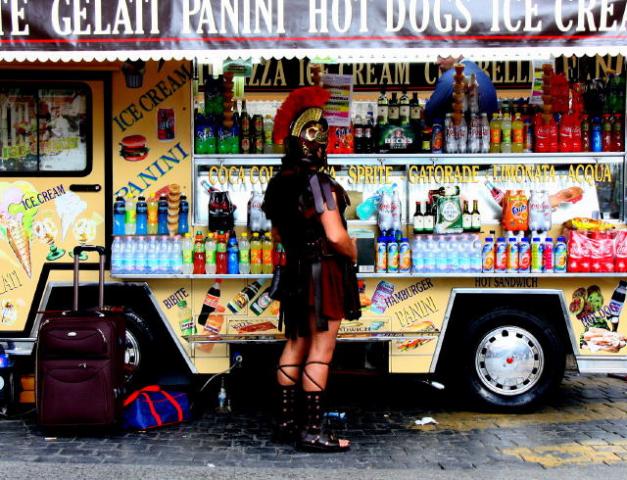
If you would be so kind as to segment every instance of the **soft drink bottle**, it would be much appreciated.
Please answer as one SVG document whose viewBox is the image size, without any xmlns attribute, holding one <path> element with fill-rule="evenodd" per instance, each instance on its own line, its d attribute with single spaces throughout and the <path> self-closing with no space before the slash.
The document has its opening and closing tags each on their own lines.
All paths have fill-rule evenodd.
<svg viewBox="0 0 627 480">
<path fill-rule="evenodd" d="M 470 76 L 470 79 L 468 83 L 467 98 L 468 109 L 471 114 L 477 114 L 479 111 L 479 85 L 476 78 L 476 76 L 473 72 Z"/>
<path fill-rule="evenodd" d="M 472 154 L 481 152 L 481 120 L 476 113 L 472 113 L 471 115 L 469 132 L 468 137 L 468 146 L 467 151 Z"/>
<path fill-rule="evenodd" d="M 500 236 L 497 240 L 495 247 L 495 272 L 505 272 L 507 268 L 507 246 L 504 238 Z"/>
<path fill-rule="evenodd" d="M 608 152 L 612 151 L 612 127 L 611 118 L 609 114 L 603 114 L 602 131 L 602 152 Z"/>
<path fill-rule="evenodd" d="M 567 268 L 567 247 L 566 238 L 562 236 L 558 237 L 553 249 L 553 259 L 554 257 L 553 266 L 555 273 L 561 273 L 566 272 Z"/>
<path fill-rule="evenodd" d="M 524 122 L 524 145 L 523 149 L 524 153 L 532 153 L 534 150 L 534 131 L 533 124 L 529 118 L 526 118 Z"/>
<path fill-rule="evenodd" d="M 600 119 L 597 117 L 595 117 L 592 123 L 590 145 L 590 151 L 595 152 L 603 152 L 603 136 L 602 127 L 600 123 Z"/>
<path fill-rule="evenodd" d="M 239 274 L 250 274 L 250 242 L 248 239 L 248 232 L 243 232 L 240 237 L 239 248 Z"/>
<path fill-rule="evenodd" d="M 543 271 L 548 273 L 553 272 L 554 265 L 554 261 L 553 252 L 554 251 L 553 238 L 547 237 L 542 247 L 542 255 Z"/>
<path fill-rule="evenodd" d="M 411 272 L 411 253 L 410 246 L 409 242 L 407 238 L 403 237 L 399 246 L 399 273 L 407 273 Z"/>
<path fill-rule="evenodd" d="M 518 273 L 519 263 L 519 250 L 518 243 L 516 238 L 509 238 L 507 252 L 507 273 Z"/>
<path fill-rule="evenodd" d="M 559 139 L 558 126 L 555 120 L 550 116 L 549 127 L 549 152 L 559 152 Z"/>
<path fill-rule="evenodd" d="M 147 226 L 149 235 L 153 235 L 157 234 L 158 228 L 158 204 L 157 199 L 153 196 L 151 196 L 148 201 L 147 206 Z"/>
<path fill-rule="evenodd" d="M 519 272 L 524 273 L 530 272 L 531 262 L 531 248 L 528 238 L 522 238 L 519 247 L 519 257 L 518 264 Z"/>
<path fill-rule="evenodd" d="M 389 237 L 387 243 L 387 273 L 398 273 L 399 267 L 399 245 L 397 241 L 393 237 Z"/>
<path fill-rule="evenodd" d="M 531 245 L 531 265 L 530 267 L 531 273 L 541 273 L 543 270 L 543 246 L 540 237 L 533 237 Z"/>
<path fill-rule="evenodd" d="M 512 123 L 512 153 L 522 153 L 524 149 L 524 124 L 521 118 L 521 113 L 516 113 L 514 121 Z"/>
<path fill-rule="evenodd" d="M 401 231 L 402 227 L 402 221 L 401 223 L 402 213 L 402 207 L 398 192 L 399 191 L 395 190 L 392 197 L 391 211 L 392 221 L 392 228 L 395 232 L 397 231 Z"/>
<path fill-rule="evenodd" d="M 271 274 L 273 271 L 273 243 L 272 238 L 270 232 L 266 232 L 264 236 L 262 244 L 262 274 Z"/>
<path fill-rule="evenodd" d="M 494 115 L 490 123 L 490 153 L 501 153 L 501 120 L 499 114 L 494 114 Z"/>
<path fill-rule="evenodd" d="M 512 122 L 510 113 L 505 113 L 501 122 L 501 147 L 500 149 L 501 153 L 512 153 Z"/>
<path fill-rule="evenodd" d="M 480 153 L 490 153 L 490 122 L 489 124 L 487 113 L 482 113 L 481 116 L 480 137 L 481 141 L 480 146 Z"/>
<path fill-rule="evenodd" d="M 588 115 L 584 114 L 582 117 L 580 129 L 581 129 L 581 151 L 586 152 L 591 151 L 591 128 L 590 121 Z"/>
<path fill-rule="evenodd" d="M 168 204 L 166 195 L 161 195 L 158 202 L 158 217 L 157 234 L 162 235 L 168 235 Z"/>
<path fill-rule="evenodd" d="M 454 126 L 455 134 L 455 140 L 457 144 L 457 151 L 460 153 L 467 153 L 468 135 L 468 127 L 464 118 L 462 117 L 460 120 L 459 124 Z"/>
<path fill-rule="evenodd" d="M 624 150 L 623 133 L 624 135 L 623 127 L 622 114 L 614 114 L 614 122 L 612 126 L 612 151 L 617 152 L 621 152 Z"/>
<path fill-rule="evenodd" d="M 136 229 L 136 202 L 134 197 L 132 194 L 126 199 L 125 206 L 125 230 L 127 235 L 135 235 Z"/>
<path fill-rule="evenodd" d="M 148 233 L 147 218 L 147 204 L 144 196 L 139 196 L 136 206 L 136 235 L 145 235 Z"/>
<path fill-rule="evenodd" d="M 446 153 L 458 153 L 458 146 L 457 142 L 455 138 L 455 128 L 453 122 L 452 113 L 447 113 L 445 117 L 444 124 L 444 129 L 445 149 Z"/>
<path fill-rule="evenodd" d="M 183 236 L 181 243 L 182 267 L 182 274 L 189 274 L 193 273 L 193 246 L 191 237 L 192 236 L 188 233 Z"/>
<path fill-rule="evenodd" d="M 227 245 L 225 235 L 222 231 L 218 236 L 217 244 L 216 249 L 216 274 L 227 274 L 227 265 L 228 261 L 227 254 Z"/>
<path fill-rule="evenodd" d="M 205 274 L 206 272 L 205 263 L 206 265 L 206 257 L 204 239 L 202 232 L 197 231 L 194 243 L 193 252 L 193 274 Z"/>
<path fill-rule="evenodd" d="M 239 253 L 239 249 L 236 236 L 232 236 L 229 240 L 227 248 L 227 274 L 240 274 L 239 266 L 240 262 Z"/>
<path fill-rule="evenodd" d="M 114 202 L 113 209 L 113 235 L 126 235 L 125 220 L 126 216 L 125 211 L 125 199 L 121 196 L 117 196 Z"/>
<path fill-rule="evenodd" d="M 186 195 L 181 195 L 180 198 L 179 208 L 178 227 L 178 234 L 183 235 L 189 232 L 189 203 L 187 199 Z"/>
<path fill-rule="evenodd" d="M 379 228 L 382 232 L 392 229 L 393 224 L 392 211 L 392 196 L 386 191 L 384 191 L 379 202 L 378 211 L 378 224 Z"/>
<path fill-rule="evenodd" d="M 216 274 L 216 255 L 217 245 L 214 233 L 210 232 L 207 236 L 205 243 L 205 268 L 206 274 Z"/>
<path fill-rule="evenodd" d="M 258 232 L 254 232 L 252 238 L 250 246 L 250 256 L 251 274 L 262 274 L 262 247 L 260 238 Z"/>
</svg>

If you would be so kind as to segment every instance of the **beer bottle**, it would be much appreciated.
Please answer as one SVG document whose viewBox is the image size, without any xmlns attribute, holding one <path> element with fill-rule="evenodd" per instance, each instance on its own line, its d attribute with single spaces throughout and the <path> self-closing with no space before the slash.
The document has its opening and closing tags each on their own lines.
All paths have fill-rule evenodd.
<svg viewBox="0 0 627 480">
<path fill-rule="evenodd" d="M 383 88 L 379 97 L 377 101 L 377 126 L 382 127 L 388 124 L 389 110 L 389 105 L 388 100 L 386 94 L 385 88 Z"/>
<path fill-rule="evenodd" d="M 243 98 L 242 103 L 240 117 L 240 149 L 243 154 L 249 154 L 251 149 L 250 140 L 250 117 L 247 111 L 246 100 Z"/>
<path fill-rule="evenodd" d="M 400 99 L 399 103 L 400 103 L 399 109 L 400 125 L 405 126 L 410 125 L 410 102 L 409 98 L 407 94 L 407 90 L 403 90 Z"/>
<path fill-rule="evenodd" d="M 462 218 L 462 225 L 464 232 L 468 232 L 472 230 L 472 218 L 469 209 L 468 201 L 464 201 L 463 207 Z"/>
<path fill-rule="evenodd" d="M 473 200 L 473 209 L 471 213 L 471 219 L 472 231 L 475 232 L 480 232 L 481 228 L 481 216 L 478 207 L 478 200 L 474 199 L 476 200 Z"/>
<path fill-rule="evenodd" d="M 389 110 L 388 112 L 389 116 L 388 121 L 390 125 L 400 125 L 400 106 L 397 97 L 397 93 L 393 91 L 391 99 L 389 103 Z"/>
<path fill-rule="evenodd" d="M 424 224 L 424 217 L 422 211 L 422 202 L 416 200 L 416 209 L 413 218 L 413 234 L 420 234 L 424 232 L 425 225 Z"/>
</svg>

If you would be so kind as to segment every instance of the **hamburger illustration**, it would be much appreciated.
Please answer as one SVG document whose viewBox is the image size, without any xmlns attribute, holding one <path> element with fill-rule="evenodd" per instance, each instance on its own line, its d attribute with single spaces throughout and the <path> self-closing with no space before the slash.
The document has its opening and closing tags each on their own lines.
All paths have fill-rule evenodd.
<svg viewBox="0 0 627 480">
<path fill-rule="evenodd" d="M 149 149 L 146 145 L 146 138 L 142 135 L 130 135 L 123 138 L 120 143 L 120 154 L 125 160 L 134 162 L 143 160 L 148 156 Z"/>
</svg>

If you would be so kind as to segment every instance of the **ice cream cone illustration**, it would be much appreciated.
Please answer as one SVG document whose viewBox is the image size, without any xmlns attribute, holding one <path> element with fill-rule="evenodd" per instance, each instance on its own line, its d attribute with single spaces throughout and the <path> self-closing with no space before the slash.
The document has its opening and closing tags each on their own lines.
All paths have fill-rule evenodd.
<svg viewBox="0 0 627 480">
<path fill-rule="evenodd" d="M 57 212 L 61 220 L 62 239 L 65 239 L 72 225 L 78 216 L 87 209 L 87 205 L 75 192 L 67 192 L 66 194 L 59 197 L 55 200 Z"/>
<path fill-rule="evenodd" d="M 30 208 L 26 208 L 22 201 L 23 199 L 35 195 L 36 190 L 30 183 L 22 181 L 18 181 L 13 183 L 8 183 L 0 182 L 0 223 L 1 229 L 15 256 L 30 279 L 32 275 L 31 250 L 30 241 L 33 219 L 37 212 L 37 207 Z"/>
<path fill-rule="evenodd" d="M 12 217 L 6 224 L 8 241 L 14 253 L 30 279 L 32 271 L 30 243 L 22 224 Z"/>
</svg>

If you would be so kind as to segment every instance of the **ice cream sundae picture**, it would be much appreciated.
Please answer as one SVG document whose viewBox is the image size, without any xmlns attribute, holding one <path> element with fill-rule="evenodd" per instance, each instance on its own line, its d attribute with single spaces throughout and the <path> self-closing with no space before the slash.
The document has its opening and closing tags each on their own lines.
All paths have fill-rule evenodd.
<svg viewBox="0 0 627 480">
<path fill-rule="evenodd" d="M 80 246 L 84 246 L 87 244 L 92 242 L 96 237 L 96 223 L 94 220 L 86 218 L 81 218 L 76 221 L 72 229 L 74 237 Z M 84 251 L 80 253 L 79 260 L 84 261 L 88 258 Z M 72 251 L 69 256 L 73 256 Z"/>
<path fill-rule="evenodd" d="M 17 307 L 15 302 L 9 299 L 0 299 L 0 325 L 7 326 L 14 324 L 17 320 L 18 314 Z"/>
<path fill-rule="evenodd" d="M 65 254 L 65 250 L 55 245 L 55 240 L 58 233 L 58 229 L 54 221 L 50 217 L 46 217 L 41 220 L 38 220 L 33 223 L 33 233 L 38 240 L 43 244 L 49 247 L 49 252 L 45 259 L 48 261 L 54 261 L 60 259 Z"/>
</svg>

